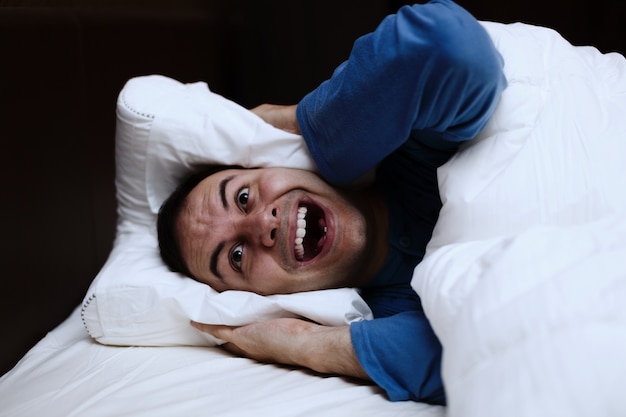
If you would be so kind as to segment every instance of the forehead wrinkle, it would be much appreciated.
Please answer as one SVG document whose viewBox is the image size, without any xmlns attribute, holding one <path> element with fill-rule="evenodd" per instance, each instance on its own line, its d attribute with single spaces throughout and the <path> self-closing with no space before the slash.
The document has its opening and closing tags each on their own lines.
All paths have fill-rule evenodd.
<svg viewBox="0 0 626 417">
<path fill-rule="evenodd" d="M 225 246 L 225 242 L 221 241 L 212 249 L 209 243 L 209 236 L 212 231 L 212 227 L 211 219 L 216 213 L 212 212 L 211 208 L 211 202 L 215 195 L 213 187 L 208 187 L 199 195 L 194 196 L 192 191 L 185 200 L 182 210 L 184 227 L 186 236 L 184 240 L 190 257 L 189 261 L 198 269 L 199 274 L 194 274 L 200 277 L 204 275 L 201 271 L 206 270 L 208 264 L 209 271 L 223 282 L 224 278 L 219 269 L 219 258 Z M 225 200 L 225 190 L 227 183 L 235 177 L 231 176 L 220 181 L 218 193 L 218 201 L 221 200 L 222 204 L 228 204 Z"/>
<path fill-rule="evenodd" d="M 206 207 L 207 196 L 205 195 L 194 197 L 193 192 L 184 199 L 176 224 L 176 234 L 180 244 L 183 260 L 191 274 L 197 278 L 199 271 L 192 271 L 200 266 L 199 270 L 202 271 L 202 254 L 205 249 L 206 239 L 206 235 L 209 231 L 208 218 L 204 218 L 207 213 L 203 213 L 202 207 Z"/>
<path fill-rule="evenodd" d="M 191 237 L 193 234 L 194 228 L 193 226 L 196 220 L 192 206 L 190 202 L 190 196 L 187 196 L 183 202 L 178 216 L 176 220 L 175 233 L 182 251 L 183 258 L 187 257 L 184 253 L 188 254 L 192 246 L 193 239 Z M 184 259 L 185 263 L 188 264 L 189 259 Z"/>
</svg>

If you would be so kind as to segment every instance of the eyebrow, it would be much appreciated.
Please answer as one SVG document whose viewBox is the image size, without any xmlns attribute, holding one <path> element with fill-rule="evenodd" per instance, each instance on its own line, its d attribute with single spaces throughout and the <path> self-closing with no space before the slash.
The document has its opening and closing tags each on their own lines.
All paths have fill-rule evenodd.
<svg viewBox="0 0 626 417">
<path fill-rule="evenodd" d="M 217 267 L 219 256 L 225 245 L 225 242 L 220 242 L 212 253 L 210 261 L 210 271 L 222 281 L 223 281 L 223 277 L 219 271 Z"/>
<path fill-rule="evenodd" d="M 229 182 L 234 178 L 234 176 L 230 176 L 226 178 L 225 178 L 221 181 L 220 182 L 220 195 L 222 204 L 224 208 L 224 209 L 228 210 L 229 206 L 228 201 L 226 197 L 226 187 Z"/>
<path fill-rule="evenodd" d="M 225 245 L 225 241 L 221 241 L 217 246 L 211 255 L 209 268 L 211 272 L 219 279 L 223 281 L 223 277 L 218 268 L 218 263 L 219 257 Z M 229 210 L 228 200 L 226 196 L 226 188 L 228 184 L 235 176 L 228 176 L 220 181 L 219 187 L 219 191 L 221 202 L 225 210 Z"/>
</svg>

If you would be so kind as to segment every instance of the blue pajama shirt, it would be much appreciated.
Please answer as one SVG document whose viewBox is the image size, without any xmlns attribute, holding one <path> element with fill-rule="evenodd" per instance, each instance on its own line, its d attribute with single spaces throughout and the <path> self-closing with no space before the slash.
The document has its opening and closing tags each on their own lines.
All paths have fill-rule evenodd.
<svg viewBox="0 0 626 417">
<path fill-rule="evenodd" d="M 371 283 L 362 289 L 362 295 L 372 309 L 375 319 L 352 324 L 350 328 L 353 346 L 360 363 L 372 380 L 385 390 L 392 401 L 413 400 L 445 405 L 445 394 L 440 372 L 442 349 L 422 309 L 420 299 L 410 286 L 414 268 L 421 260 L 441 208 L 436 171 L 457 149 L 460 142 L 473 138 L 487 123 L 506 84 L 502 69 L 503 61 L 485 30 L 469 13 L 450 0 L 435 0 L 423 5 L 406 6 L 384 19 L 375 31 L 356 40 L 348 60 L 336 69 L 331 78 L 304 97 L 297 107 L 297 119 L 305 141 L 324 178 L 334 185 L 347 185 L 376 166 L 377 170 L 376 185 L 384 196 L 390 212 L 389 255 L 384 266 Z"/>
</svg>

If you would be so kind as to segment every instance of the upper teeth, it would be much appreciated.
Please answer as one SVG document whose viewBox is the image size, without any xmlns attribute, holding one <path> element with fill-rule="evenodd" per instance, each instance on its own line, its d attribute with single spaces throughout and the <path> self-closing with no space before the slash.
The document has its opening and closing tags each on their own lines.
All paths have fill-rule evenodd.
<svg viewBox="0 0 626 417">
<path fill-rule="evenodd" d="M 306 227 L 307 223 L 306 220 L 306 216 L 308 209 L 305 207 L 299 207 L 297 217 L 297 224 L 296 235 L 294 243 L 295 254 L 298 259 L 302 259 L 304 255 L 304 249 L 303 240 L 306 235 Z"/>
</svg>

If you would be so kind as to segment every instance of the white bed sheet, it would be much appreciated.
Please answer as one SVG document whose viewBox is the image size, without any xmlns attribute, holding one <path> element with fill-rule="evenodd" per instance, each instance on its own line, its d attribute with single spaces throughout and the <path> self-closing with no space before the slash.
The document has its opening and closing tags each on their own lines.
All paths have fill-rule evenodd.
<svg viewBox="0 0 626 417">
<path fill-rule="evenodd" d="M 14 368 L 0 379 L 0 417 L 35 416 L 59 417 L 84 416 L 256 416 L 339 416 L 343 417 L 356 416 L 402 416 L 441 417 L 445 415 L 445 408 L 412 402 L 389 402 L 384 393 L 377 387 L 338 377 L 322 376 L 302 370 L 259 363 L 243 358 L 235 358 L 217 347 L 118 347 L 99 344 L 89 337 L 83 326 L 78 308 L 69 318 L 39 342 Z"/>
</svg>

